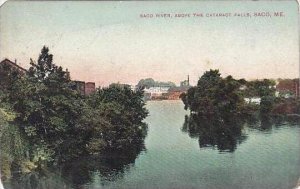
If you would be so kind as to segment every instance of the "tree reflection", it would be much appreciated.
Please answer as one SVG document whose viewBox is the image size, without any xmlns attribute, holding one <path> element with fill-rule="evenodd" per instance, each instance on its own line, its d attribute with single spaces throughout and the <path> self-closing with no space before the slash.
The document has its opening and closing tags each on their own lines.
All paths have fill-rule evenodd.
<svg viewBox="0 0 300 189">
<path fill-rule="evenodd" d="M 124 149 L 117 151 L 107 151 L 99 155 L 90 156 L 74 160 L 62 165 L 63 174 L 66 179 L 71 183 L 73 188 L 81 188 L 82 185 L 87 184 L 93 182 L 94 175 L 95 173 L 99 174 L 101 181 L 114 181 L 123 177 L 125 172 L 130 168 L 130 166 L 134 164 L 136 159 L 141 152 L 145 150 L 145 147 L 143 143 L 134 145 L 130 148 Z"/>
<path fill-rule="evenodd" d="M 215 147 L 221 152 L 234 152 L 238 144 L 242 143 L 246 138 L 242 131 L 242 126 L 243 128 L 244 121 L 236 116 L 229 116 L 225 118 L 217 117 L 206 117 L 193 114 L 189 116 L 185 115 L 185 120 L 181 131 L 188 133 L 190 137 L 194 138 L 198 138 L 200 148 L 208 147 L 215 148 Z"/>
<path fill-rule="evenodd" d="M 87 156 L 71 160 L 67 162 L 57 165 L 53 166 L 49 166 L 44 165 L 39 168 L 27 173 L 23 173 L 17 169 L 20 169 L 19 165 L 13 168 L 11 181 L 8 186 L 7 182 L 4 187 L 14 189 L 54 189 L 52 188 L 78 189 L 85 188 L 85 185 L 93 182 L 94 177 L 95 179 L 95 174 L 99 174 L 102 183 L 108 181 L 114 181 L 123 177 L 125 172 L 135 163 L 135 160 L 141 152 L 145 150 L 145 147 L 143 143 L 133 144 L 131 148 L 124 149 L 117 151 L 109 151 L 103 152 L 99 155 Z"/>
<path fill-rule="evenodd" d="M 294 125 L 299 125 L 299 117 L 277 116 L 273 116 L 262 114 L 247 116 L 225 115 L 227 116 L 204 116 L 196 114 L 185 115 L 185 120 L 182 129 L 183 132 L 187 133 L 192 138 L 197 138 L 199 142 L 199 148 L 217 148 L 221 152 L 234 152 L 239 144 L 245 141 L 247 137 L 245 133 L 243 133 L 243 128 L 246 127 L 267 133 L 272 132 L 273 126 L 276 128 L 281 127 L 285 125 L 293 126 Z"/>
<path fill-rule="evenodd" d="M 12 174 L 11 181 L 8 183 L 4 183 L 5 188 L 12 189 L 42 189 L 63 188 L 70 188 L 67 183 L 63 180 L 59 172 L 58 171 L 52 172 L 45 168 L 41 168 L 43 169 L 36 169 L 30 172 L 23 173 L 19 172 L 13 172 Z"/>
<path fill-rule="evenodd" d="M 258 115 L 255 115 L 247 116 L 245 120 L 247 127 L 257 130 L 265 132 L 270 132 L 272 130 L 272 126 L 274 123 L 274 121 L 272 117 L 268 115 L 256 114 Z"/>
<path fill-rule="evenodd" d="M 272 118 L 269 116 L 261 115 L 260 118 L 261 121 L 260 128 L 261 131 L 271 131 L 273 123 Z"/>
<path fill-rule="evenodd" d="M 254 129 L 265 132 L 271 132 L 273 128 L 276 129 L 281 127 L 287 125 L 290 127 L 295 126 L 299 126 L 300 120 L 299 116 L 295 115 L 290 115 L 286 116 L 278 115 L 258 114 L 260 115 L 254 115 L 250 117 L 247 117 L 246 122 L 248 127 Z"/>
</svg>

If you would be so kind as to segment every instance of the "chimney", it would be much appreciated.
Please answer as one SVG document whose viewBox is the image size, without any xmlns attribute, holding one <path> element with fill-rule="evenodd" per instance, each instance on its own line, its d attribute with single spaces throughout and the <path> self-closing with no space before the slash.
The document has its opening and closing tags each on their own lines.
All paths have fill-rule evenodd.
<svg viewBox="0 0 300 189">
<path fill-rule="evenodd" d="M 297 99 L 299 96 L 299 91 L 300 93 L 299 89 L 298 82 L 299 81 L 295 80 L 295 95 Z"/>
<path fill-rule="evenodd" d="M 71 79 L 70 74 L 71 73 L 67 70 L 69 69 L 66 69 L 66 79 L 70 80 Z"/>
</svg>

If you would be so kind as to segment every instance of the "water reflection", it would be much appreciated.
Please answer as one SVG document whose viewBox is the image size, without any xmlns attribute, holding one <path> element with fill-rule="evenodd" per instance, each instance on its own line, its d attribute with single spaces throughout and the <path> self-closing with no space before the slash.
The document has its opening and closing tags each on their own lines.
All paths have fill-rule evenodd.
<svg viewBox="0 0 300 189">
<path fill-rule="evenodd" d="M 253 115 L 246 118 L 245 121 L 247 123 L 247 127 L 261 131 L 267 134 L 267 133 L 271 133 L 272 129 L 277 129 L 287 125 L 290 127 L 297 126 L 299 126 L 300 121 L 300 117 L 298 116 L 289 115 L 287 116 L 277 115 L 270 116 L 272 115 Z"/>
<path fill-rule="evenodd" d="M 4 186 L 5 188 L 18 189 L 43 189 L 64 188 L 69 188 L 62 178 L 61 174 L 57 171 L 53 172 L 47 169 L 43 168 L 41 169 L 37 169 L 33 170 L 30 172 L 23 173 L 19 172 L 12 172 L 12 177 L 9 183 L 4 182 Z"/>
<path fill-rule="evenodd" d="M 267 115 L 254 115 L 250 116 L 246 117 L 248 118 L 244 118 L 245 121 L 247 125 L 247 127 L 268 133 L 272 130 L 272 127 L 274 123 L 274 121 L 272 117 Z M 281 121 L 277 124 L 282 124 Z"/>
<path fill-rule="evenodd" d="M 207 147 L 215 149 L 216 148 L 221 152 L 234 152 L 239 144 L 243 143 L 247 138 L 247 134 L 242 130 L 247 127 L 253 129 L 263 132 L 266 134 L 270 134 L 273 128 L 278 128 L 284 125 L 295 126 L 299 125 L 300 118 L 296 116 L 280 116 L 260 115 L 258 114 L 245 117 L 241 116 L 237 116 L 209 117 L 201 116 L 194 114 L 189 115 L 185 115 L 185 120 L 182 129 L 183 132 L 188 133 L 191 138 L 198 138 L 200 148 L 205 148 Z"/>
<path fill-rule="evenodd" d="M 142 151 L 146 150 L 144 144 L 140 144 L 134 146 L 129 149 L 124 149 L 121 151 L 113 151 L 115 152 L 108 151 L 100 155 L 90 156 L 74 160 L 63 165 L 63 173 L 64 177 L 71 183 L 73 188 L 81 188 L 80 186 L 94 182 L 93 181 L 96 172 L 99 175 L 102 182 L 103 183 L 107 181 L 114 181 L 123 177 L 126 171 L 134 164 L 136 159 L 141 152 Z"/>
<path fill-rule="evenodd" d="M 217 148 L 221 152 L 234 152 L 238 144 L 242 143 L 247 137 L 242 131 L 244 123 L 242 119 L 233 116 L 229 118 L 225 119 L 218 117 L 210 117 L 210 118 L 193 114 L 185 116 L 185 120 L 181 131 L 188 133 L 190 137 L 194 138 L 198 138 L 200 148 L 208 147 L 213 148 Z"/>
<path fill-rule="evenodd" d="M 12 171 L 12 177 L 10 182 L 5 184 L 5 188 L 18 189 L 46 189 L 61 188 L 70 189 L 68 188 L 77 189 L 86 188 L 85 185 L 89 184 L 94 182 L 95 174 L 99 174 L 102 183 L 114 181 L 123 177 L 126 171 L 134 164 L 136 159 L 141 152 L 145 150 L 145 147 L 143 143 L 137 144 L 128 149 L 124 149 L 121 151 L 110 151 L 104 152 L 100 155 L 87 156 L 76 159 L 54 166 L 44 166 L 40 168 L 27 173 L 22 173 L 19 171 Z"/>
</svg>

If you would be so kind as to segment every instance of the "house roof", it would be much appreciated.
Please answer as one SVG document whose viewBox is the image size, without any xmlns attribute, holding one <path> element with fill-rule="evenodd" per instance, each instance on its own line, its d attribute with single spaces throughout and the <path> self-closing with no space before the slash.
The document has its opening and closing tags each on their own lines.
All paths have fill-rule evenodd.
<svg viewBox="0 0 300 189">
<path fill-rule="evenodd" d="M 24 71 L 22 72 L 27 72 L 27 70 L 13 62 L 6 58 L 7 59 L 2 60 L 0 63 L 0 65 L 3 64 L 9 65 L 13 67 L 18 69 L 19 70 Z"/>
</svg>

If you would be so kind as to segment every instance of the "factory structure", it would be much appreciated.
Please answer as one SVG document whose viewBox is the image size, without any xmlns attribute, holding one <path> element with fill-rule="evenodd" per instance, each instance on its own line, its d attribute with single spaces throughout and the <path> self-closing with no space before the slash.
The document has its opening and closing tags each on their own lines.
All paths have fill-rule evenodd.
<svg viewBox="0 0 300 189">
<path fill-rule="evenodd" d="M 177 87 L 171 86 L 158 86 L 146 88 L 144 90 L 144 96 L 145 100 L 179 100 L 182 93 L 186 93 L 189 88 L 190 88 L 189 76 L 188 74 L 187 80 L 180 82 L 180 86 L 175 86 Z"/>
<path fill-rule="evenodd" d="M 190 81 L 189 74 L 186 80 L 180 82 L 180 86 L 163 85 L 159 86 L 153 86 L 144 88 L 144 100 L 179 100 L 181 94 L 186 93 L 191 86 Z M 278 79 L 276 82 L 276 97 L 293 98 L 300 98 L 300 87 L 299 78 L 294 79 Z M 21 76 L 26 74 L 28 71 L 19 64 L 18 64 L 16 60 L 14 62 L 8 59 L 5 59 L 0 62 L 0 76 L 1 78 L 0 83 L 0 87 L 5 84 L 4 74 L 9 70 L 19 73 Z M 78 91 L 81 95 L 86 96 L 91 94 L 95 92 L 96 90 L 95 82 L 87 82 L 83 81 L 73 80 L 71 87 L 72 89 Z M 132 85 L 132 86 L 125 84 L 121 84 L 117 83 L 118 86 L 125 85 L 129 87 L 133 90 L 136 90 L 137 86 Z M 66 70 L 68 76 L 70 79 L 70 73 Z M 252 101 L 254 99 L 249 99 Z"/>
<path fill-rule="evenodd" d="M 22 77 L 23 76 L 27 73 L 27 70 L 19 65 L 18 66 L 16 59 L 14 62 L 9 60 L 10 59 L 5 59 L 0 62 L 0 76 L 1 78 L 1 73 L 8 72 L 6 71 L 11 71 L 19 73 Z M 94 82 L 76 81 L 77 80 L 71 82 L 74 84 L 70 87 L 75 90 L 76 90 L 82 95 L 89 95 L 96 91 L 96 87 Z M 70 74 L 67 69 L 66 71 L 69 78 L 70 78 Z"/>
</svg>

